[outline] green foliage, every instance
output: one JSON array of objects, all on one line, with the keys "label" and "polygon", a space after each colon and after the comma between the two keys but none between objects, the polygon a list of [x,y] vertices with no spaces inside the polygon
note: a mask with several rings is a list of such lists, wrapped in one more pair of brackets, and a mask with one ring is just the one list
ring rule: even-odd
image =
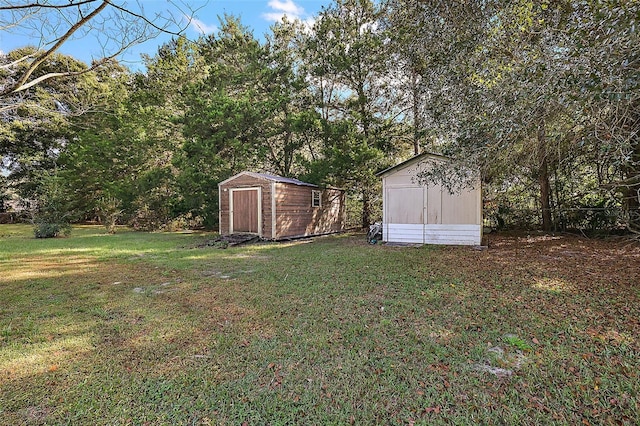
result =
[{"label": "green foliage", "polygon": [[184,118],[184,142],[174,159],[174,166],[180,171],[177,180],[180,190],[185,196],[181,204],[187,213],[202,217],[206,226],[211,227],[218,223],[217,184],[231,175],[247,169],[262,170],[285,176],[298,176],[304,173],[308,160],[308,146],[312,145],[308,132],[316,125],[317,115],[308,109],[309,97],[303,75],[299,68],[300,57],[296,50],[297,36],[301,31],[300,25],[284,21],[275,25],[265,44],[260,44],[237,18],[226,16],[221,22],[219,32],[200,41],[200,49],[208,66],[206,78],[186,85],[188,100]]},{"label": "green foliage", "polygon": [[528,351],[532,350],[532,346],[522,339],[517,336],[513,335],[508,335],[503,338],[506,343],[522,351]]},{"label": "green foliage", "polygon": [[262,59],[261,82],[265,102],[260,106],[262,119],[260,124],[264,138],[266,160],[263,166],[282,176],[298,176],[307,171],[305,160],[313,156],[314,135],[320,115],[308,106],[314,101],[303,70],[302,44],[301,35],[304,30],[300,22],[291,22],[284,19],[270,28],[272,34],[268,34]]},{"label": "green foliage", "polygon": [[336,2],[322,11],[314,26],[314,31],[305,38],[306,66],[310,75],[311,85],[316,107],[321,113],[322,127],[320,156],[310,164],[310,175],[350,190],[362,203],[360,226],[368,227],[372,220],[374,208],[372,193],[378,180],[374,173],[392,163],[394,154],[402,149],[392,141],[398,126],[393,117],[394,110],[386,100],[388,85],[392,77],[386,61],[387,53],[383,45],[390,35],[378,27],[378,21],[382,18],[383,10],[379,4],[369,1],[347,1]]},{"label": "green foliage", "polygon": [[8,190],[7,181],[6,177],[2,174],[0,172],[0,213],[7,211],[7,207],[6,203],[10,200],[10,196]]},{"label": "green foliage", "polygon": [[[95,113],[85,114],[82,118],[85,123],[90,123],[87,129],[83,128],[77,132],[73,143],[67,146],[60,159],[63,168],[60,173],[74,195],[75,207],[88,218],[98,217],[109,229],[115,229],[116,224],[128,223],[142,229],[157,229],[174,218],[176,213],[170,208],[178,197],[174,190],[174,171],[171,163],[175,145],[180,141],[170,136],[180,133],[171,122],[173,104],[157,108],[152,105],[162,93],[148,87],[149,79],[155,79],[155,75],[130,83],[131,76],[125,69],[115,68],[98,75],[96,81],[103,96]],[[170,102],[167,96],[163,101]]]},{"label": "green foliage", "polygon": [[[44,217],[39,217],[35,220],[35,224],[34,233],[35,238],[54,238],[62,235],[67,236],[71,233],[71,223],[60,223],[59,219],[55,217],[50,217],[42,216]],[[53,223],[46,222],[48,220],[57,220]]]},{"label": "green foliage", "polygon": [[[0,123],[0,155],[3,159],[3,164],[11,173],[8,179],[19,184],[24,196],[35,190],[29,181],[36,180],[39,171],[53,169],[57,155],[71,139],[70,118],[88,108],[85,95],[90,85],[92,75],[88,74],[73,80],[60,79],[48,80],[27,91],[2,97],[2,119]],[[26,47],[0,55],[0,64],[6,65],[0,79],[4,84],[9,84],[25,71],[28,64],[24,61],[11,66],[7,65],[29,54],[34,55],[41,52],[32,47]],[[85,64],[67,55],[54,54],[42,63],[32,76],[38,78],[45,74],[62,70],[72,72],[81,72],[87,69]]]},{"label": "green foliage", "polygon": [[109,234],[114,234],[116,231],[116,226],[121,215],[122,215],[121,204],[120,200],[119,200],[114,197],[103,197],[97,201],[97,208],[100,219]]},{"label": "green foliage", "polygon": [[[334,0],[319,12],[311,31],[285,18],[271,27],[263,42],[235,17],[223,16],[217,33],[193,42],[181,37],[164,44],[154,56],[145,56],[146,72],[133,74],[116,62],[85,73],[87,66],[66,55],[54,55],[45,61],[33,77],[62,70],[82,73],[70,80],[49,80],[7,100],[0,110],[0,154],[10,173],[9,181],[25,199],[38,195],[39,173],[57,168],[61,188],[71,203],[68,207],[84,219],[132,225],[139,229],[160,229],[172,223],[194,221],[214,228],[218,220],[217,183],[242,170],[262,171],[345,188],[364,228],[379,217],[379,179],[374,173],[425,149],[452,157],[455,165],[428,171],[420,180],[442,183],[454,192],[476,182],[477,176],[467,171],[479,169],[487,203],[487,217],[502,227],[518,226],[554,229],[624,227],[640,232],[640,141],[636,133],[640,120],[637,17],[639,2],[577,1],[454,2]],[[24,71],[26,63],[8,64],[38,50],[24,47],[0,56],[1,81],[8,86]],[[116,206],[105,210],[102,200]]]},{"label": "green foliage", "polygon": [[71,231],[71,224],[73,217],[68,201],[62,189],[60,179],[53,173],[45,173],[40,174],[36,202],[37,206],[32,220],[34,225],[34,234],[36,238],[50,238],[57,237],[61,235],[69,235]]},{"label": "green foliage", "polygon": [[[622,207],[631,212],[640,210],[630,193],[637,188],[638,164],[638,140],[628,132],[637,126],[638,115],[637,50],[638,36],[634,23],[639,11],[637,1],[618,4],[607,2],[476,2],[448,5],[426,2],[418,3],[397,0],[390,2],[385,22],[391,30],[392,45],[405,81],[411,82],[405,103],[412,114],[415,135],[435,134],[439,142],[429,148],[453,157],[464,166],[481,170],[486,198],[492,202],[502,197],[504,209],[514,212],[533,211],[532,215],[526,214],[528,226],[561,227],[567,224],[567,212],[577,206],[602,205]],[[426,180],[445,182],[463,178],[454,168],[449,173],[458,175],[453,178],[436,173],[425,176]],[[585,220],[589,224],[613,224],[594,218]],[[577,203],[581,198],[597,198],[597,202]],[[517,216],[506,220],[517,223]],[[419,97],[428,92],[429,99]]]}]

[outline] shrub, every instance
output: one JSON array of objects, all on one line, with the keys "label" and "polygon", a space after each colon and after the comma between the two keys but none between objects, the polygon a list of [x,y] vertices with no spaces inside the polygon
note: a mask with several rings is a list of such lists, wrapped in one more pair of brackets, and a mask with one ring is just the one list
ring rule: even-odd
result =
[{"label": "shrub", "polygon": [[68,236],[71,231],[71,210],[69,207],[69,203],[62,190],[58,179],[55,175],[45,174],[41,176],[37,196],[37,202],[32,221],[35,227],[34,234],[36,238],[53,238],[62,235]]},{"label": "shrub", "polygon": [[121,204],[121,201],[114,197],[103,197],[97,202],[98,212],[101,221],[109,234],[116,234],[117,224],[124,211],[120,208]]},{"label": "shrub", "polygon": [[35,223],[34,234],[36,238],[52,238],[57,237],[61,235],[68,236],[71,231],[71,223],[58,223],[38,222],[40,223]]}]

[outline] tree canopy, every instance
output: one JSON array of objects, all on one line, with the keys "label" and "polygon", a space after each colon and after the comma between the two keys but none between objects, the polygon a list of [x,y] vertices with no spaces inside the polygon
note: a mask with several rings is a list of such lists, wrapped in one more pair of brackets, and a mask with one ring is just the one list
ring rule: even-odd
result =
[{"label": "tree canopy", "polygon": [[[218,33],[192,41],[177,37],[146,58],[146,71],[133,73],[115,62],[88,65],[52,50],[24,47],[1,56],[0,73],[4,107],[0,107],[0,152],[10,173],[8,183],[25,197],[38,197],[41,173],[53,174],[77,217],[97,217],[154,229],[176,221],[217,225],[217,183],[242,170],[252,169],[346,188],[352,201],[353,225],[364,226],[380,217],[376,172],[425,150],[453,157],[456,167],[432,170],[420,179],[445,183],[453,192],[465,185],[465,169],[478,170],[482,176],[486,217],[495,226],[539,226],[545,229],[620,227],[640,232],[640,62],[637,57],[639,2],[612,3],[602,0],[546,1],[334,0],[319,12],[312,27],[285,19],[273,25],[265,37],[258,37],[235,16],[222,16]],[[112,2],[85,1],[66,4],[41,3],[38,14],[75,14],[71,24],[103,26],[108,21],[82,21],[100,8],[111,8],[125,26],[135,14]],[[146,30],[131,35],[134,41],[151,31],[168,30],[169,21],[141,21]],[[12,7],[13,21],[29,11]],[[12,3],[2,6],[4,27]],[[49,47],[65,40],[65,32]]]}]

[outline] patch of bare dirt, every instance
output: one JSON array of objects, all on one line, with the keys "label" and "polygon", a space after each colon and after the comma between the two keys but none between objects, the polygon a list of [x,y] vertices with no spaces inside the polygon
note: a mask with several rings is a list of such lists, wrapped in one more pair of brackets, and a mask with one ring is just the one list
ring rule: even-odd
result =
[{"label": "patch of bare dirt", "polygon": [[28,424],[43,424],[46,420],[49,414],[50,410],[49,408],[41,406],[29,406],[24,411],[24,418]]}]

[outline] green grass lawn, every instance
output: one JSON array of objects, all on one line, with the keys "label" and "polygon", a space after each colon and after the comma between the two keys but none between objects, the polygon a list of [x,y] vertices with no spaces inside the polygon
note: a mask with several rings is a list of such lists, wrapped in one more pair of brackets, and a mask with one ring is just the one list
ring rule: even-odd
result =
[{"label": "green grass lawn", "polygon": [[69,238],[35,240],[28,225],[0,225],[0,424],[150,424],[283,425],[368,424],[396,425],[441,424],[636,424],[640,418],[638,401],[640,356],[640,256],[636,247],[566,237],[558,240],[512,237],[497,239],[487,252],[465,247],[393,247],[367,245],[363,235],[334,236],[284,243],[267,243],[227,249],[197,248],[209,235],[201,234],[123,232],[110,236],[98,227],[77,227]]}]

